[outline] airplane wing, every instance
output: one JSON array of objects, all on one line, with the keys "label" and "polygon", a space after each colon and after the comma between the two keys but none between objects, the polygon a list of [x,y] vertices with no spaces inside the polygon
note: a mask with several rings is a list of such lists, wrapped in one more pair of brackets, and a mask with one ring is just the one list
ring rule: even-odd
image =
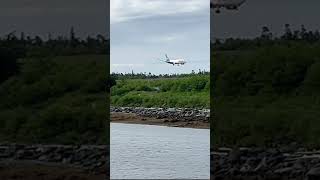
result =
[{"label": "airplane wing", "polygon": [[159,58],[158,57],[158,61],[162,62],[166,62],[166,61]]}]

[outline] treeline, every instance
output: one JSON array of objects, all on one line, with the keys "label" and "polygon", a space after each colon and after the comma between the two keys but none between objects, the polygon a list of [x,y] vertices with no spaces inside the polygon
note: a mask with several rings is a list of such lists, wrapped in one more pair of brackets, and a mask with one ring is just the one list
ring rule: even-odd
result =
[{"label": "treeline", "polygon": [[157,74],[152,74],[151,72],[147,73],[134,73],[132,70],[132,73],[114,73],[116,72],[111,73],[111,77],[117,80],[126,79],[153,79],[170,78],[176,78],[185,77],[189,77],[197,75],[210,75],[210,71],[209,73],[208,71],[199,69],[196,73],[193,69],[191,73],[175,74],[161,74],[155,75]]},{"label": "treeline", "polygon": [[32,37],[27,35],[23,32],[21,32],[20,37],[16,35],[15,31],[4,36],[0,38],[0,84],[11,76],[17,74],[20,70],[21,65],[18,61],[19,59],[28,58],[36,58],[34,57],[43,58],[61,56],[88,55],[88,54],[105,55],[109,54],[109,46],[110,41],[103,36],[99,34],[95,37],[88,36],[86,39],[82,39],[76,36],[74,28],[71,28],[69,37],[64,36],[60,35],[54,38],[50,33],[45,41],[40,36],[36,36]]},{"label": "treeline", "polygon": [[55,37],[49,33],[46,39],[42,38],[39,36],[34,36],[34,37],[27,35],[23,32],[19,33],[21,34],[17,36],[15,31],[8,34],[0,38],[0,47],[9,47],[14,50],[24,53],[27,57],[44,56],[50,56],[48,55],[57,56],[68,55],[91,54],[109,54],[109,40],[103,35],[99,34],[94,37],[89,36],[86,38],[82,39],[76,36],[76,33],[73,27],[71,27],[69,36],[65,36],[59,35]]},{"label": "treeline", "polygon": [[307,30],[305,26],[301,25],[300,29],[292,29],[290,24],[284,24],[284,31],[280,36],[275,36],[272,32],[269,27],[265,26],[261,28],[261,35],[257,37],[252,39],[234,38],[228,38],[224,40],[220,39],[215,39],[211,44],[211,49],[216,51],[227,50],[238,50],[253,49],[261,47],[270,46],[278,44],[285,44],[289,45],[292,43],[302,42],[311,43],[320,43],[320,32],[317,30]]}]

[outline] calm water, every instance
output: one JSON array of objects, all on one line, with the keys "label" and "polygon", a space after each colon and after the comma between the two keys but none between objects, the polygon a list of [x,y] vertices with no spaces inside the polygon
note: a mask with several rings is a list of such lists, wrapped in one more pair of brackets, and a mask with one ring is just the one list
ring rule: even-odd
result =
[{"label": "calm water", "polygon": [[209,179],[210,173],[210,157],[209,153],[210,131],[207,129],[201,129],[179,128],[159,126],[129,124],[111,123],[111,149],[110,153],[111,171],[111,179],[175,179],[179,178],[184,179]]}]

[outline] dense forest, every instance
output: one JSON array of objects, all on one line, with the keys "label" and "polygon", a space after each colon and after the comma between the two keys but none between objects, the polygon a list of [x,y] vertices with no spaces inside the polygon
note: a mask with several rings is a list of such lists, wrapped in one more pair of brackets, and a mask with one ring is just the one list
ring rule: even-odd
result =
[{"label": "dense forest", "polygon": [[1,70],[0,83],[0,142],[18,143],[71,144],[103,144],[108,143],[108,134],[109,130],[107,121],[108,87],[112,81],[108,76],[109,46],[109,40],[98,34],[95,38],[89,37],[83,40],[75,36],[75,30],[71,28],[69,37],[58,36],[54,38],[49,35],[45,41],[38,36],[34,37],[26,36],[23,32],[19,37],[12,33],[0,38],[0,66]]},{"label": "dense forest", "polygon": [[320,105],[320,37],[318,31],[309,31],[303,26],[298,30],[291,30],[290,25],[286,24],[284,28],[284,33],[278,37],[274,37],[267,27],[263,27],[261,36],[251,39],[227,39],[223,41],[219,40],[212,42],[211,75],[211,101],[213,101],[214,117],[212,125],[215,133],[212,139],[212,144],[219,146],[231,146],[235,145],[244,146],[271,146],[295,143],[308,147],[319,147],[320,131],[319,111]]}]

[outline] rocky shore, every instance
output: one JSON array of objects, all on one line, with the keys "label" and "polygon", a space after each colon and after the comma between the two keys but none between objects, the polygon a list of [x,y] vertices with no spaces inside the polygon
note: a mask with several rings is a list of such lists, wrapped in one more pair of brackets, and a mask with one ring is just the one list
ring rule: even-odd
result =
[{"label": "rocky shore", "polygon": [[[81,172],[87,177],[89,173],[95,176],[100,175],[100,177],[107,177],[109,174],[109,147],[106,145],[83,145],[79,146],[65,145],[36,145],[14,144],[1,144],[0,147],[0,176],[3,177],[3,173],[8,173],[1,170],[2,170],[10,165],[19,167],[26,163],[28,168],[32,166],[37,167],[44,167],[56,169],[59,168],[64,170],[69,169],[68,174],[71,170],[77,172]],[[14,176],[18,176],[17,172],[12,172]],[[38,171],[39,168],[33,169]],[[51,176],[55,174],[50,174]],[[24,170],[27,168],[23,168]],[[38,172],[41,174],[42,172]]]},{"label": "rocky shore", "polygon": [[210,116],[210,109],[204,109],[182,108],[154,108],[132,107],[110,107],[111,117],[111,121],[114,122],[133,123],[142,124],[161,125],[179,127],[204,128],[210,128],[210,122],[209,124]]},{"label": "rocky shore", "polygon": [[211,150],[211,179],[218,180],[230,179],[241,180],[256,180],[263,179],[286,180],[290,179],[293,180],[313,180],[320,179],[320,151],[307,151],[301,148],[293,151],[273,149],[251,148],[239,148],[235,149],[225,148],[220,148],[215,150]]},{"label": "rocky shore", "polygon": [[210,116],[210,109],[203,109],[183,108],[153,108],[133,107],[111,107],[110,110],[112,112],[133,113],[139,115],[139,116],[150,117],[161,119],[165,119],[167,118],[182,121],[202,121],[209,122]]}]

